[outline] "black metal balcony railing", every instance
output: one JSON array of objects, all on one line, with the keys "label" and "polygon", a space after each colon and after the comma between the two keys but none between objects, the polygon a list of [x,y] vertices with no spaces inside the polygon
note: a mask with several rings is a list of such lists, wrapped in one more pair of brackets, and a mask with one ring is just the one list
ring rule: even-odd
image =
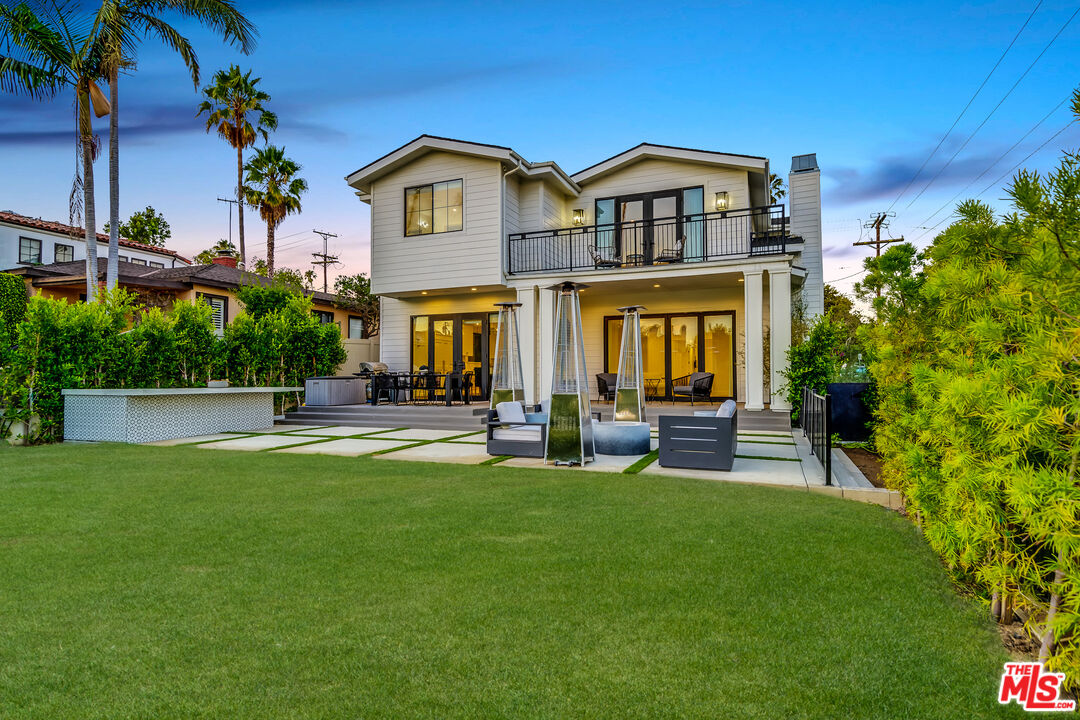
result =
[{"label": "black metal balcony railing", "polygon": [[799,241],[789,237],[783,204],[728,211],[694,214],[674,217],[512,234],[508,235],[507,272],[511,274],[534,272],[558,272],[610,269],[650,265],[710,261],[727,257],[779,254],[787,252],[789,243]]}]

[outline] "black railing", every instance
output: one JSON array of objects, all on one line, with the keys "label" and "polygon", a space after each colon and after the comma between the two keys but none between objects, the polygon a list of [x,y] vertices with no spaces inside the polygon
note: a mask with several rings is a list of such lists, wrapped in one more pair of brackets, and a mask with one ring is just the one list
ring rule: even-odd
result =
[{"label": "black railing", "polygon": [[663,218],[512,234],[508,235],[507,270],[508,274],[611,269],[649,265],[708,261],[733,256],[783,254],[794,240],[788,236],[783,204],[721,212],[702,213]]},{"label": "black railing", "polygon": [[802,403],[800,413],[800,422],[804,436],[809,440],[813,454],[819,461],[824,469],[826,485],[831,485],[831,446],[832,437],[831,398],[829,394],[820,395],[809,388],[804,387],[802,391]]}]

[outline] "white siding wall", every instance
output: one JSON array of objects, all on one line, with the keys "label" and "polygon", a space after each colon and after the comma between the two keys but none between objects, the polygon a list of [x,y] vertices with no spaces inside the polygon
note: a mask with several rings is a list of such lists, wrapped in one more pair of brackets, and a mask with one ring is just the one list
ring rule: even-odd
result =
[{"label": "white siding wall", "polygon": [[540,217],[540,198],[542,183],[538,180],[524,180],[520,182],[518,195],[519,201],[519,223],[520,231],[526,232],[542,229]]},{"label": "white siding wall", "polygon": [[[463,287],[501,282],[500,206],[502,173],[500,162],[442,152],[433,152],[373,183],[372,291],[381,294]],[[459,178],[463,180],[463,231],[406,237],[404,233],[404,188]]]},{"label": "white siding wall", "polygon": [[[731,210],[750,206],[748,174],[746,170],[722,168],[714,166],[655,159],[645,159],[584,185],[581,196],[567,201],[575,208],[585,209],[585,225],[595,224],[594,203],[598,198],[696,186],[704,186],[705,211],[712,210],[716,191],[728,191]],[[570,207],[565,212],[570,217]]]},{"label": "white siding wall", "polygon": [[802,256],[796,259],[795,264],[805,268],[807,272],[803,287],[803,298],[809,318],[824,313],[821,220],[820,170],[794,172],[789,175],[791,234],[803,237]]},{"label": "white siding wall", "polygon": [[[14,225],[0,224],[0,270],[15,268],[19,265],[19,237],[35,238],[41,241],[41,260],[44,265],[56,262],[54,247],[58,244],[73,246],[73,260],[86,260],[85,240],[81,238],[73,238],[67,235]],[[121,245],[118,254],[129,259],[133,257],[150,262],[161,263],[166,268],[187,266],[187,264],[173,256],[135,249]],[[108,244],[99,242],[97,246],[98,258],[108,257]]]},{"label": "white siding wall", "polygon": [[418,315],[433,315],[457,313],[495,312],[494,303],[516,300],[516,293],[512,290],[500,293],[469,293],[405,299],[382,297],[379,338],[380,360],[388,365],[393,370],[409,370],[411,345],[410,328],[411,317]]}]

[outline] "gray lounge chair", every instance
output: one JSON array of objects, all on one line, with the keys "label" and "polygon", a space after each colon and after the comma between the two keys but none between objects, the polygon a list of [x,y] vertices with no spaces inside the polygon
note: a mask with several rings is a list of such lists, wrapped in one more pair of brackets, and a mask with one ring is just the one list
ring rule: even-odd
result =
[{"label": "gray lounge chair", "polygon": [[662,415],[659,419],[659,464],[663,467],[705,469],[728,471],[732,469],[735,454],[737,450],[737,414],[734,401],[729,400],[724,403],[715,415],[702,413],[687,417]]},{"label": "gray lounge chair", "polygon": [[713,373],[703,372],[696,372],[672,380],[672,403],[679,397],[689,397],[692,405],[696,399],[707,401],[711,395],[711,388],[714,377]]},{"label": "gray lounge chair", "polygon": [[488,410],[486,425],[487,432],[486,439],[487,453],[494,456],[507,455],[525,457],[545,457],[547,426],[547,417],[539,414],[531,413],[526,415],[523,406],[516,401],[498,403],[495,410]]}]

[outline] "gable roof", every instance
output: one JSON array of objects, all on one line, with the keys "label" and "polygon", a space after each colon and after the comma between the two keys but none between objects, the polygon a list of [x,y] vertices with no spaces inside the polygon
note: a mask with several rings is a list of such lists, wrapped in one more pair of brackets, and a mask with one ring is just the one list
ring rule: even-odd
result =
[{"label": "gable roof", "polygon": [[574,181],[581,184],[597,179],[629,164],[648,158],[662,159],[718,165],[750,169],[765,172],[768,167],[768,159],[764,157],[655,144],[643,142],[636,146],[616,155],[594,164],[572,175]]},{"label": "gable roof", "polygon": [[[30,217],[7,211],[0,211],[0,223],[4,223],[24,227],[65,235],[77,240],[85,240],[85,229],[71,226],[55,221],[51,221]],[[120,238],[119,245],[125,247],[159,255],[170,256],[189,264],[191,260],[170,249],[143,244]],[[109,243],[109,235],[102,233],[96,233],[98,241],[104,243]]]},{"label": "gable roof", "polygon": [[533,177],[549,176],[569,194],[576,195],[580,190],[576,183],[553,161],[530,163],[509,147],[461,140],[424,134],[371,162],[345,177],[347,183],[358,190],[362,200],[369,194],[372,182],[430,152],[439,151],[491,159],[512,167],[522,174]]}]

